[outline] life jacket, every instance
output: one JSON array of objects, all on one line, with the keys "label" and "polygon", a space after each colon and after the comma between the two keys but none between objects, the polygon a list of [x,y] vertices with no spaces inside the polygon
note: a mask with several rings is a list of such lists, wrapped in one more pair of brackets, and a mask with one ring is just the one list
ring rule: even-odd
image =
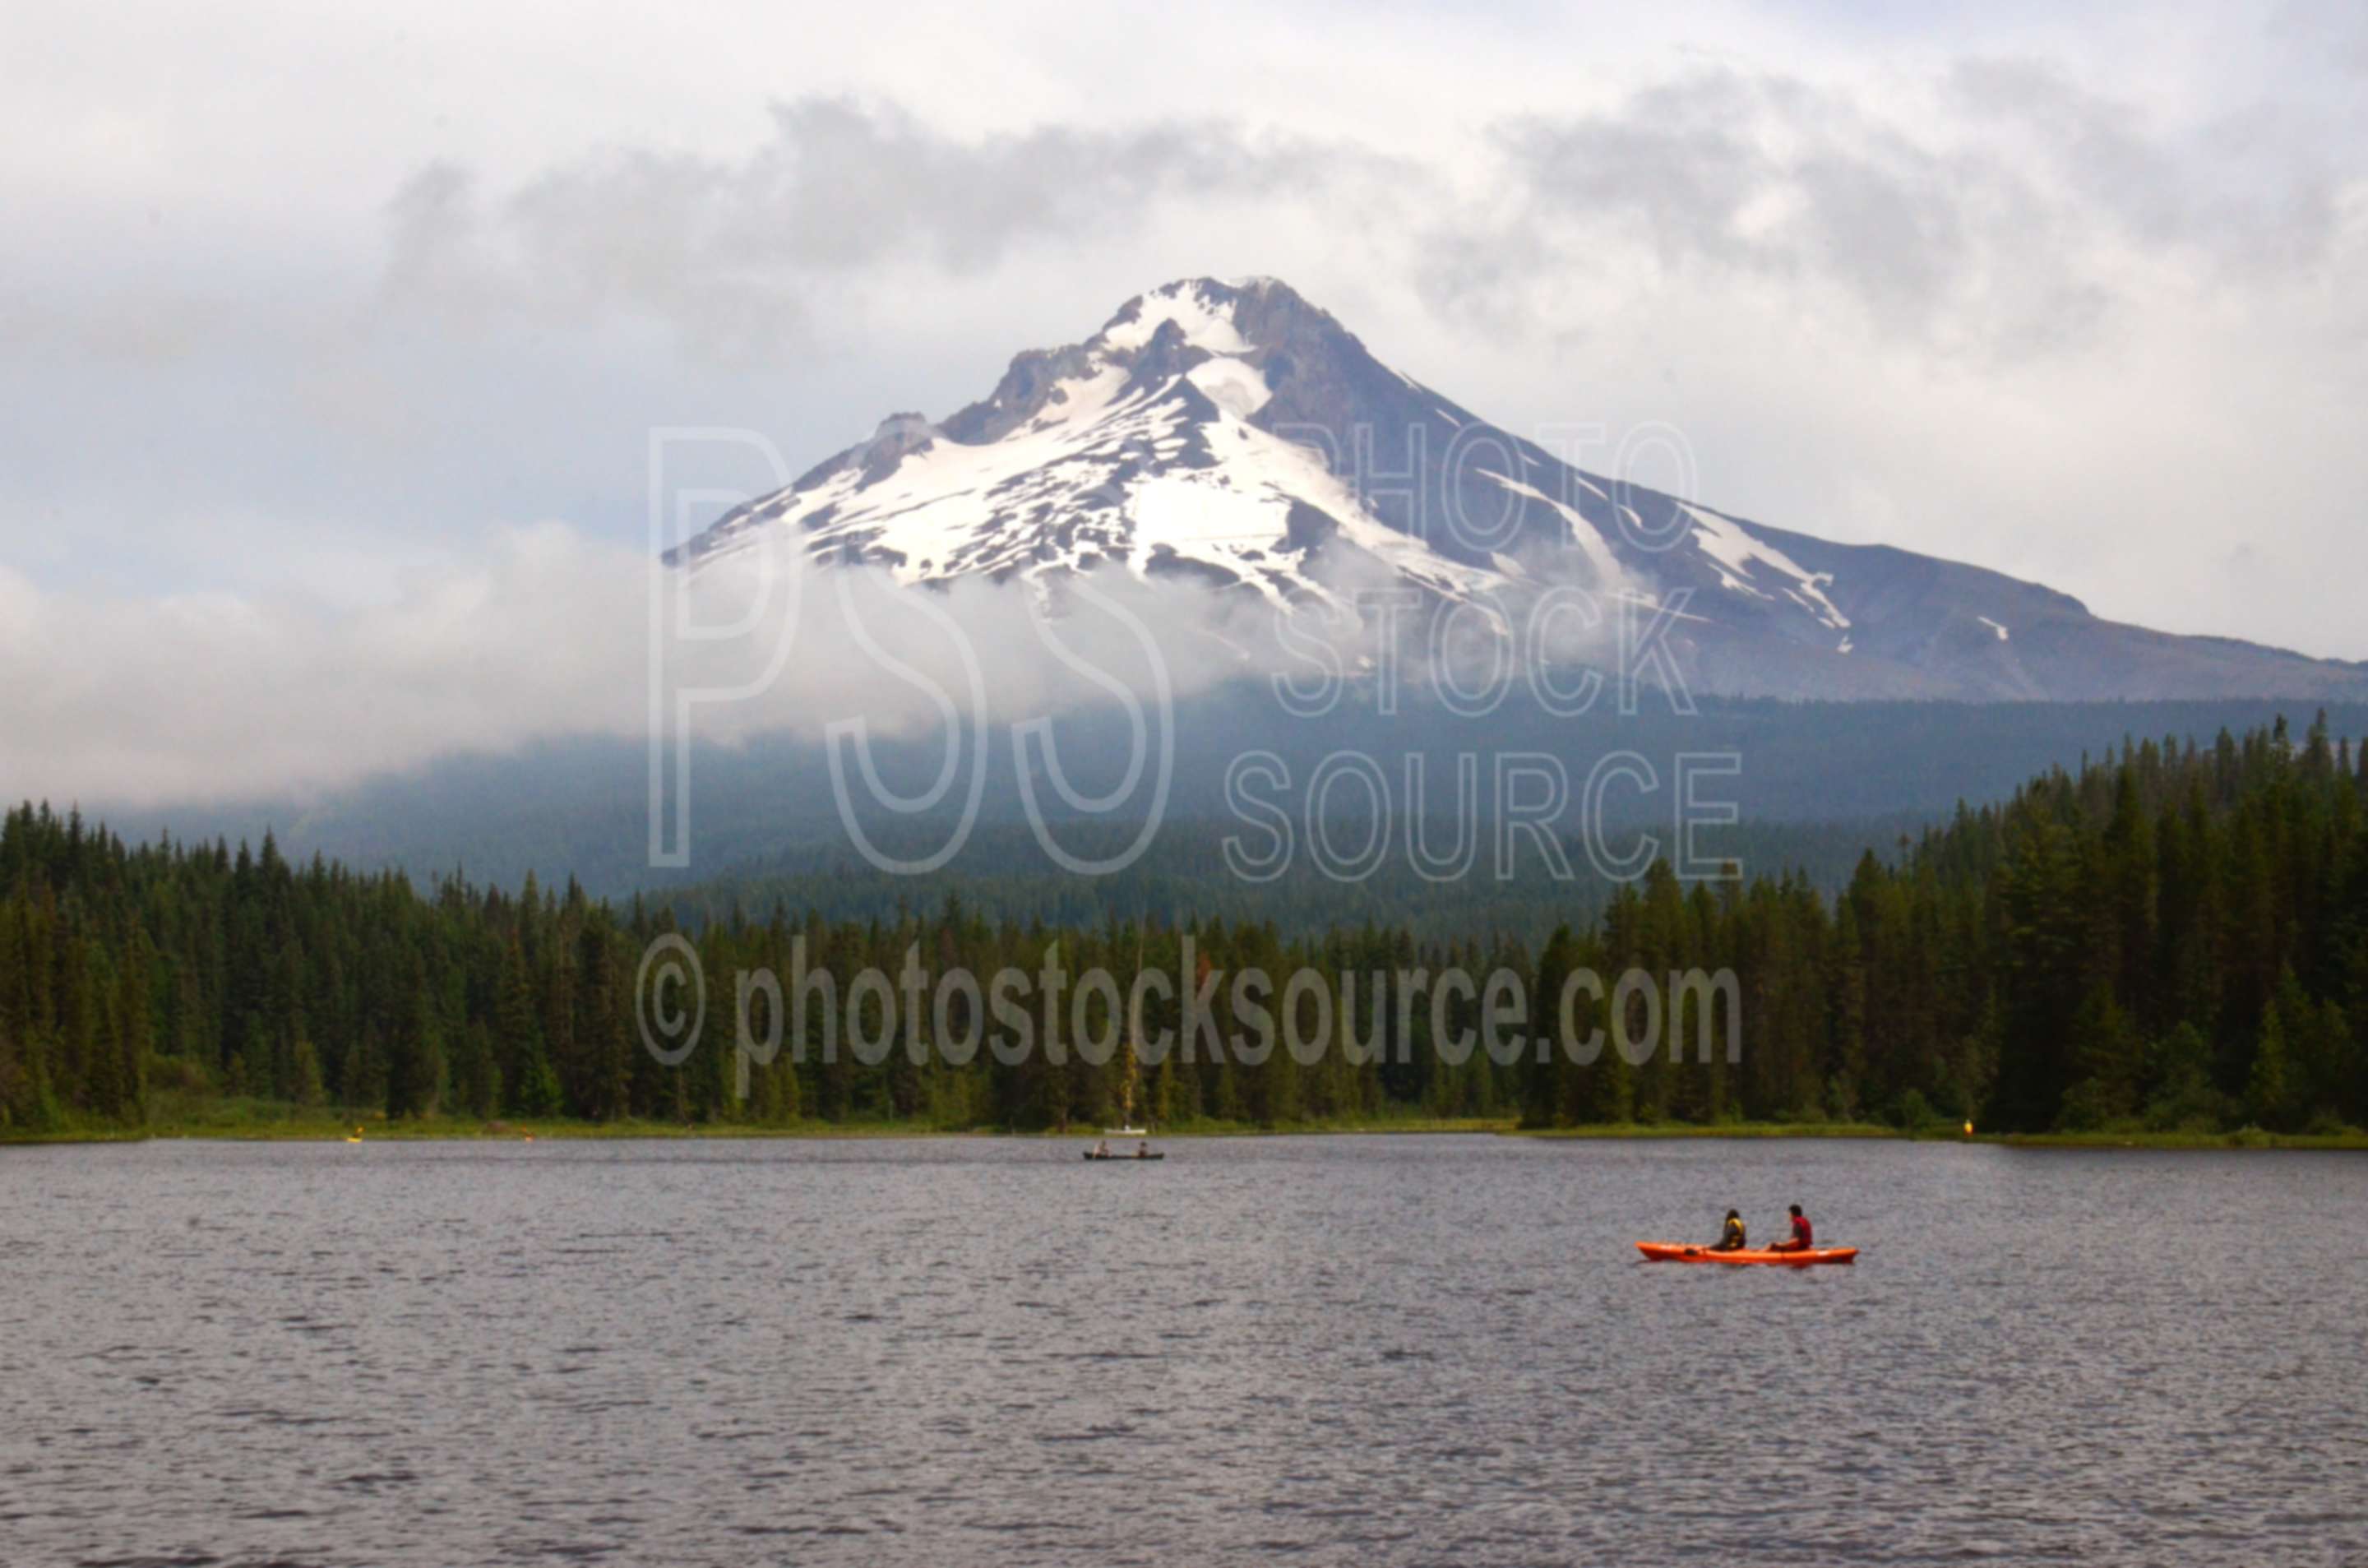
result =
[{"label": "life jacket", "polygon": [[1738,1218],[1731,1218],[1725,1222],[1722,1237],[1722,1245],[1741,1249],[1746,1244],[1745,1223]]}]

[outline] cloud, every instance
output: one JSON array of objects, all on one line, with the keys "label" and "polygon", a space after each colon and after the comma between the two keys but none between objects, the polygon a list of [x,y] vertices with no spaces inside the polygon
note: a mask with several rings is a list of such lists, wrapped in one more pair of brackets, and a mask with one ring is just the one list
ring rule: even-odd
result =
[{"label": "cloud", "polygon": [[211,593],[139,597],[42,588],[0,567],[1,730],[11,741],[0,762],[0,793],[135,803],[299,793],[456,750],[501,747],[554,730],[612,731],[620,718],[613,695],[632,667],[630,648],[576,635],[586,619],[629,614],[635,606],[624,563],[557,526],[503,532],[482,562],[364,612],[339,611],[306,597]]},{"label": "cloud", "polygon": [[1197,207],[1277,215],[1320,210],[1372,246],[1377,264],[1409,266],[1426,302],[1450,318],[1530,331],[1566,314],[1576,298],[1599,309],[1642,307],[1689,290],[1748,285],[1790,308],[1852,312],[1878,340],[1935,353],[2007,359],[2079,347],[2105,325],[2132,273],[2187,260],[2276,278],[2328,267],[2339,236],[2343,181],[2313,145],[2318,122],[2305,111],[2259,102],[2175,132],[2037,59],[1974,55],[1884,93],[1775,72],[1700,68],[1645,84],[1610,106],[1579,115],[1512,112],[1482,120],[1478,143],[1406,156],[1355,141],[1215,118],[962,134],[887,100],[808,96],[772,106],[768,136],[736,157],[616,145],[554,163],[495,193],[462,164],[429,163],[391,199],[381,301],[477,329],[489,321],[659,323],[694,357],[739,365],[777,361],[808,342],[816,315],[880,301],[882,275],[973,278],[1146,233]]},{"label": "cloud", "polygon": [[2268,27],[2272,36],[2292,43],[2304,57],[2331,64],[2334,68],[2358,75],[2368,75],[2368,16],[2351,0],[2287,0],[2273,10]]},{"label": "cloud", "polygon": [[[693,737],[727,745],[782,733],[810,739],[849,719],[882,735],[930,733],[951,699],[967,720],[974,672],[990,723],[1058,714],[1126,691],[1147,702],[1163,687],[1179,698],[1243,673],[1265,615],[1190,582],[1098,574],[1050,613],[1028,585],[965,580],[949,591],[901,587],[872,569],[800,570],[793,540],[772,563],[752,551],[689,577],[555,522],[494,531],[479,557],[358,611],[300,596],[185,595],[146,600],[48,590],[0,567],[0,796],[122,806],[301,798],[459,754],[509,754],[539,741],[595,735],[640,741],[649,734],[653,677],[665,694],[735,692],[693,706]],[[694,631],[746,623],[727,637]]]},{"label": "cloud", "polygon": [[1473,243],[1460,235],[1425,274],[1428,297],[1449,312],[1476,308],[1519,318],[1541,281],[1562,286],[1576,272],[1637,301],[1666,295],[1700,278],[1750,281],[1780,298],[1826,299],[1858,312],[1881,336],[1939,347],[1962,339],[1973,322],[1990,347],[2055,335],[2082,315],[2076,289],[2047,269],[1992,265],[1998,233],[2016,233],[2027,245],[2032,229],[2000,230],[1994,221],[2034,208],[2032,193],[2009,172],[1984,160],[1935,147],[1861,108],[1850,95],[1789,79],[1713,70],[1646,88],[1609,111],[1571,118],[1524,117],[1499,127],[1496,137],[1512,188],[1509,248],[1531,259],[1525,271],[1487,281],[1485,294],[1449,259]]},{"label": "cloud", "polygon": [[669,322],[693,352],[731,361],[771,357],[802,337],[816,301],[887,264],[923,263],[950,277],[988,272],[1030,244],[1086,244],[1138,228],[1166,204],[1192,200],[1337,199],[1342,182],[1370,176],[1411,182],[1418,172],[1366,150],[1279,131],[1252,132],[1225,120],[1166,121],[1114,130],[1053,124],[1014,133],[962,138],[928,124],[896,105],[809,97],[773,107],[771,136],[740,160],[613,147],[548,169],[491,202],[468,171],[447,162],[423,167],[393,198],[384,292],[391,301],[450,311],[469,321],[498,310],[574,320],[623,312]]},{"label": "cloud", "polygon": [[2079,87],[2057,67],[2021,58],[1963,59],[1903,101],[1782,74],[1710,69],[1639,88],[1611,108],[1577,116],[1516,116],[1494,129],[1503,188],[1432,229],[1420,267],[1424,297],[1443,312],[1520,331],[1566,310],[1575,287],[1600,309],[1637,309],[1706,288],[1754,287],[1777,309],[1853,312],[1876,340],[1922,352],[2009,360],[2085,347],[2137,277],[2195,262],[2199,290],[2240,268],[2271,282],[2328,273],[2338,234],[2339,180],[2310,150],[2307,122],[2260,105],[2186,136],[2157,131],[2136,109]]},{"label": "cloud", "polygon": [[2186,135],[2158,131],[2136,108],[2081,86],[2057,65],[2031,58],[1978,57],[1955,62],[1947,80],[1948,99],[1975,122],[2018,133],[2021,150],[2044,174],[2062,207],[2084,211],[2112,238],[2135,247],[2180,249],[2219,266],[2278,275],[2311,273],[2325,263],[2336,236],[2340,181],[2318,150],[2324,126],[2266,102],[2217,117]]},{"label": "cloud", "polygon": [[[317,800],[342,788],[460,755],[513,755],[538,743],[584,738],[675,740],[682,713],[693,741],[731,746],[780,736],[812,742],[851,722],[873,736],[938,742],[947,719],[998,728],[1132,702],[1144,713],[1228,682],[1313,674],[1316,644],[1329,644],[1337,670],[1373,667],[1383,622],[1354,608],[1360,587],[1402,587],[1395,573],[1352,554],[1317,569],[1326,595],[1292,609],[1289,663],[1269,602],[1180,574],[1139,578],[1112,564],[1076,577],[904,585],[878,567],[815,564],[801,533],[776,528],[689,573],[550,521],[489,531],[475,557],[398,585],[380,602],[357,610],[317,595],[188,594],[142,599],[46,589],[0,566],[0,801],[34,797],[108,808]],[[1484,688],[1526,623],[1517,602],[1447,620],[1408,617],[1396,668],[1409,691],[1446,679],[1465,692]],[[1543,622],[1553,658],[1602,663],[1612,655],[1613,623],[1588,630],[1567,614]],[[1539,560],[1541,589],[1573,562]],[[1605,604],[1617,585],[1581,582]]]}]

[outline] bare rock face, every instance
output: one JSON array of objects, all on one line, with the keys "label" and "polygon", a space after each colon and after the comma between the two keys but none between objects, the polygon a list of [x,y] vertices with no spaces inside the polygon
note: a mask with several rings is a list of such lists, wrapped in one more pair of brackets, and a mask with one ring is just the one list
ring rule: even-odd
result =
[{"label": "bare rock face", "polygon": [[866,481],[873,483],[894,472],[906,456],[925,450],[937,437],[937,429],[919,413],[898,413],[882,421],[871,440],[861,449],[858,465]]}]

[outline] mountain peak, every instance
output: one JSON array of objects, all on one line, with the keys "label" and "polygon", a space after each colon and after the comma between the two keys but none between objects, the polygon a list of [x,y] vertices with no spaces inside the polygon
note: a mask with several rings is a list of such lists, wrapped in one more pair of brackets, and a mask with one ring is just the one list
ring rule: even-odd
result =
[{"label": "mountain peak", "polygon": [[1247,353],[1271,347],[1292,327],[1340,330],[1336,320],[1277,278],[1255,275],[1224,279],[1201,276],[1177,279],[1127,300],[1089,342],[1114,349],[1131,349],[1147,343],[1164,323],[1175,323],[1187,344],[1215,353]]},{"label": "mountain peak", "polygon": [[736,509],[671,557],[690,565],[784,530],[818,559],[874,563],[905,583],[941,584],[970,575],[1043,581],[1098,569],[1187,576],[1284,607],[1315,600],[1352,612],[1358,585],[1395,580],[1438,600],[1509,607],[1564,585],[1623,595],[1674,619],[1690,683],[1738,695],[1998,698],[2348,694],[2361,689],[2361,672],[2245,646],[2215,647],[2100,622],[2066,597],[2000,574],[1882,547],[1847,546],[1750,522],[1685,499],[1579,471],[1543,446],[1495,426],[1375,358],[1340,323],[1277,278],[1184,277],[1130,298],[1086,340],[1018,354],[989,396],[937,421],[900,413],[782,491]]},{"label": "mountain peak", "polygon": [[1144,347],[1164,324],[1174,324],[1188,344],[1216,353],[1236,353],[1252,347],[1235,324],[1235,314],[1242,291],[1218,280],[1203,278],[1177,280],[1130,299],[1109,319],[1092,341],[1107,347],[1123,350]]}]

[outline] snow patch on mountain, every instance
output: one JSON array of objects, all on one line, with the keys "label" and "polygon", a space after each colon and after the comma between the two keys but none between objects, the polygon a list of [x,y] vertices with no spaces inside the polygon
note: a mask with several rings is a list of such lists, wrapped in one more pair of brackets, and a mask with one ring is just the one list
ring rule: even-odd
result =
[{"label": "snow patch on mountain", "polygon": [[1571,530],[1571,541],[1587,562],[1594,582],[1606,586],[1621,583],[1625,575],[1617,555],[1600,532],[1578,510],[1557,500],[1531,485],[1486,470],[1474,471],[1510,493],[1547,505],[1563,518]]},{"label": "snow patch on mountain", "polygon": [[1271,392],[1261,373],[1238,358],[1224,356],[1209,358],[1187,372],[1187,379],[1219,406],[1238,418],[1248,419],[1270,400]]},{"label": "snow patch on mountain", "polygon": [[1734,520],[1690,503],[1679,502],[1679,508],[1695,522],[1691,543],[1720,565],[1723,585],[1766,600],[1772,597],[1760,586],[1754,569],[1762,565],[1790,581],[1771,585],[1832,631],[1848,630],[1851,624],[1824,591],[1834,581],[1829,574],[1811,574],[1782,551],[1753,536]]},{"label": "snow patch on mountain", "polygon": [[1231,302],[1201,279],[1173,282],[1131,301],[1102,331],[1099,341],[1114,349],[1136,349],[1147,345],[1163,324],[1176,322],[1185,343],[1222,355],[1247,352],[1252,346],[1241,336],[1233,321]]}]

